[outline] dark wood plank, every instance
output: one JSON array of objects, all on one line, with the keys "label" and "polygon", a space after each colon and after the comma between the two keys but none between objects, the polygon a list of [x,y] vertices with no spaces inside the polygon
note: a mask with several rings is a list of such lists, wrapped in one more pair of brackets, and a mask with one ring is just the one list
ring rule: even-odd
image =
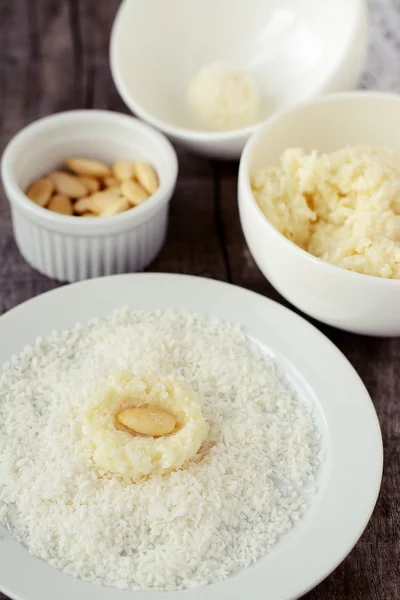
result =
[{"label": "dark wood plank", "polygon": [[287,304],[262,275],[255,263],[247,247],[241,227],[240,222],[237,203],[237,184],[236,177],[237,165],[217,165],[216,168],[219,172],[220,184],[220,206],[221,216],[225,233],[225,240],[228,256],[228,260],[232,283],[245,287],[270,298],[281,302]]},{"label": "dark wood plank", "polygon": [[148,270],[155,271],[175,272],[227,280],[227,275],[217,231],[214,215],[213,182],[204,180],[198,181],[180,181],[177,187],[176,193],[173,199],[170,214],[170,223],[166,245],[157,259]]}]

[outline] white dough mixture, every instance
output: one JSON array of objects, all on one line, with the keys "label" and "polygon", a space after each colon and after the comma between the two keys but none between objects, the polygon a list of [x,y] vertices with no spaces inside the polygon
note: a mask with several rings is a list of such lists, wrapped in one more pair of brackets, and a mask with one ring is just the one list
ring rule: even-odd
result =
[{"label": "white dough mixture", "polygon": [[315,256],[343,268],[363,274],[386,278],[400,279],[400,157],[393,152],[367,147],[347,147],[334,152],[321,154],[315,151],[308,153],[298,148],[289,148],[282,154],[279,167],[272,166],[256,170],[251,176],[251,186],[255,199],[268,220],[291,241]]},{"label": "white dough mixture", "polygon": [[202,68],[189,82],[186,101],[190,120],[193,126],[202,130],[218,132],[233,130],[250,126],[260,120],[260,111],[261,99],[259,91],[251,76],[244,71],[230,66],[222,62],[217,62]]},{"label": "white dough mixture", "polygon": [[[173,590],[203,585],[222,579],[264,556],[304,513],[322,454],[311,410],[295,399],[282,383],[271,360],[253,347],[240,329],[223,322],[185,313],[148,313],[124,308],[110,317],[49,335],[11,359],[0,372],[0,520],[32,553],[64,572],[90,581],[119,588]],[[180,469],[165,475],[153,475],[134,483],[115,474],[100,474],[81,428],[89,404],[107,389],[115,372],[132,372],[136,377],[150,372],[182,380],[197,394],[209,433],[198,454]]]}]

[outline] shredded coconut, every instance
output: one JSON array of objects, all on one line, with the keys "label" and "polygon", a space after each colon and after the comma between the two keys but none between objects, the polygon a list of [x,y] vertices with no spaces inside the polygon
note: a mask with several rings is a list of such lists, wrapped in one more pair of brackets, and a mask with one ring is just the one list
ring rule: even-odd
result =
[{"label": "shredded coconut", "polygon": [[346,269],[373,276],[400,279],[400,157],[391,152],[365,147],[350,147],[328,154],[320,154],[315,151],[309,154],[300,149],[288,149],[282,155],[279,167],[269,167],[252,172],[251,184],[254,195],[261,209],[271,223],[290,240],[313,255]]},{"label": "shredded coconut", "polygon": [[[250,343],[239,327],[185,313],[152,313],[123,309],[110,317],[49,335],[11,359],[0,373],[0,520],[29,551],[64,572],[90,581],[119,588],[173,590],[204,585],[224,578],[262,557],[303,515],[322,454],[310,407],[295,399],[277,375],[273,362]],[[95,393],[105,392],[113,373],[123,370],[138,374],[156,371],[185,381],[198,395],[210,432],[198,455],[181,470],[131,483],[115,475],[100,475],[82,434],[82,418]]]}]

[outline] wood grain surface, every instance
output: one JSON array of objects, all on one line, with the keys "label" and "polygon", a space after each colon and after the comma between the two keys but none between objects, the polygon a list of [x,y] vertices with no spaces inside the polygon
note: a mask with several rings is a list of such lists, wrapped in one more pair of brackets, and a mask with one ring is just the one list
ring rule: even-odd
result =
[{"label": "wood grain surface", "polygon": [[[119,4],[119,0],[0,0],[0,150],[21,127],[40,117],[61,110],[92,107],[127,112],[113,85],[108,64],[108,44],[110,28]],[[399,465],[400,429],[400,339],[362,338],[317,325],[342,350],[357,370],[372,396],[381,424],[385,450],[385,467],[381,494],[375,511],[366,531],[354,549],[335,572],[306,596],[307,600],[394,600],[400,598],[400,469]],[[247,249],[240,229],[236,199],[237,164],[222,164],[195,157],[178,148],[180,164],[180,178],[172,205],[170,226],[166,246],[150,270],[157,271],[187,273],[224,280],[243,286],[284,303],[257,269]],[[33,271],[20,256],[14,243],[8,206],[2,190],[0,200],[0,314],[36,295],[60,285]],[[357,439],[357,422],[353,433]]]}]

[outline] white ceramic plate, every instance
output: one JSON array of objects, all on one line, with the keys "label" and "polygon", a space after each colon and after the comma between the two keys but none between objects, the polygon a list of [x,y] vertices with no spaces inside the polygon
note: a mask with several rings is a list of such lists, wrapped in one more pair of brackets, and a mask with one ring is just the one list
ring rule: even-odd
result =
[{"label": "white ceramic plate", "polygon": [[382,444],[379,424],[370,397],[356,372],[333,344],[305,320],[280,305],[247,290],[216,281],[179,275],[135,274],[92,280],[72,285],[47,293],[21,305],[0,318],[0,365],[38,336],[98,316],[104,316],[120,306],[127,304],[146,309],[187,309],[242,324],[247,334],[263,347],[283,369],[302,401],[313,403],[317,422],[327,454],[318,478],[319,488],[304,519],[267,555],[254,566],[239,572],[223,582],[178,593],[129,592],[99,587],[67,576],[31,555],[4,530],[0,530],[0,589],[13,598],[20,600],[139,600],[218,600],[222,598],[241,600],[248,595],[254,599],[290,600],[297,598],[316,585],[340,563],[357,542],[370,517],[378,495],[382,471]]}]

